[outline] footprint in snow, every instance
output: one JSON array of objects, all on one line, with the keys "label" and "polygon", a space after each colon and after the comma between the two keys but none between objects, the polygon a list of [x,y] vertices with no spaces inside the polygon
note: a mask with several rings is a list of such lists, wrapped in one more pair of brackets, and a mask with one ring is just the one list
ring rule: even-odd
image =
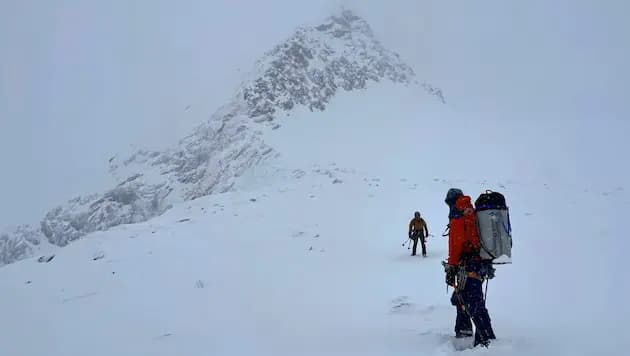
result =
[{"label": "footprint in snow", "polygon": [[173,334],[171,333],[165,333],[159,336],[154,338],[154,340],[162,340],[168,337],[173,336]]},{"label": "footprint in snow", "polygon": [[405,296],[399,296],[401,297],[394,298],[391,302],[391,307],[390,311],[393,313],[404,313],[408,312],[413,309],[414,305],[411,301],[410,303],[409,297]]},{"label": "footprint in snow", "polygon": [[69,297],[62,300],[62,303],[66,303],[72,301],[80,300],[81,299],[85,299],[99,294],[95,292],[93,292],[85,294]]},{"label": "footprint in snow", "polygon": [[435,305],[430,305],[424,308],[419,312],[422,314],[429,314],[433,313],[437,309]]}]

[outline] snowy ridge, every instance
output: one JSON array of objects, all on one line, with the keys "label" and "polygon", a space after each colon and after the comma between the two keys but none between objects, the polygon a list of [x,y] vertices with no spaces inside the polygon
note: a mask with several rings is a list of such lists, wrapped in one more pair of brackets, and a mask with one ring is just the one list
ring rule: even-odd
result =
[{"label": "snowy ridge", "polygon": [[170,190],[165,184],[155,185],[147,185],[133,179],[101,195],[97,194],[85,197],[79,197],[69,201],[66,205],[58,207],[47,213],[41,224],[42,231],[50,243],[60,246],[65,246],[71,241],[78,239],[88,232],[107,229],[114,226],[145,221],[165,211],[168,207],[163,205]]},{"label": "snowy ridge", "polygon": [[[33,255],[33,247],[45,238],[54,245],[63,246],[92,232],[105,230],[118,225],[146,221],[167,211],[173,204],[215,193],[226,192],[235,188],[235,180],[261,161],[274,157],[274,149],[265,143],[260,123],[269,122],[275,130],[280,125],[276,122],[281,113],[287,113],[299,107],[322,112],[340,89],[350,91],[367,88],[368,83],[388,80],[394,83],[415,84],[413,70],[401,60],[397,54],[386,49],[375,39],[367,22],[349,11],[344,11],[338,16],[332,16],[319,26],[302,28],[259,60],[250,80],[244,82],[230,103],[221,108],[173,148],[162,152],[141,150],[124,160],[115,155],[110,161],[110,172],[120,182],[117,186],[105,192],[75,198],[47,213],[37,228],[29,227],[2,234],[0,248],[0,266]],[[425,83],[423,89],[444,101],[441,91]]]},{"label": "snowy ridge", "polygon": [[367,22],[349,11],[343,11],[340,16],[332,16],[323,24],[316,27],[305,27],[300,29],[286,41],[272,50],[259,64],[258,72],[263,74],[242,88],[242,94],[250,116],[258,121],[271,121],[279,110],[290,110],[297,105],[303,105],[312,110],[324,110],[326,105],[340,88],[348,91],[366,88],[369,81],[377,82],[383,79],[388,79],[396,83],[410,83],[415,74],[412,69],[400,60],[399,55],[387,50],[375,39]]}]

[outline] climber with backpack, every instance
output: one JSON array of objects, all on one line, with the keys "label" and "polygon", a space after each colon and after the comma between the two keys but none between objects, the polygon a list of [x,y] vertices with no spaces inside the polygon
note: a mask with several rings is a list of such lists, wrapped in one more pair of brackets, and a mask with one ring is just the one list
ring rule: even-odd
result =
[{"label": "climber with backpack", "polygon": [[426,239],[429,235],[427,225],[425,221],[421,216],[420,212],[416,211],[414,214],[414,218],[410,221],[409,226],[408,235],[409,239],[413,241],[412,254],[410,255],[415,256],[418,242],[419,239],[421,241],[422,255],[424,257],[426,257]]},{"label": "climber with backpack", "polygon": [[446,275],[446,284],[455,288],[450,302],[457,307],[457,315],[455,328],[456,338],[462,338],[472,336],[472,323],[476,329],[474,335],[474,346],[481,345],[488,348],[491,340],[496,338],[492,328],[490,316],[486,307],[482,287],[484,280],[494,277],[494,270],[492,266],[492,260],[483,260],[480,255],[481,251],[481,244],[478,232],[476,213],[469,196],[464,195],[460,189],[453,188],[448,191],[444,202],[449,206],[448,245],[448,260],[443,263]]}]

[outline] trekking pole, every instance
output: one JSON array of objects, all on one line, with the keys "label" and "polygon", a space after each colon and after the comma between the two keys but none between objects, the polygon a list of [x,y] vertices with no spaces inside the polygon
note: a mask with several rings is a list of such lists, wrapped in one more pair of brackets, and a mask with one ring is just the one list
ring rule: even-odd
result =
[{"label": "trekking pole", "polygon": [[486,302],[487,298],[487,293],[488,289],[489,279],[487,279],[486,282],[485,293],[484,298],[484,302]]}]

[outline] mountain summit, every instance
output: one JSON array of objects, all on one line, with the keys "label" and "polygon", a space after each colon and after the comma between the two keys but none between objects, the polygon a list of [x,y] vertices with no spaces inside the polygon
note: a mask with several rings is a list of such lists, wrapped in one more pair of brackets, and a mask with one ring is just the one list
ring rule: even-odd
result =
[{"label": "mountain summit", "polygon": [[409,83],[414,77],[414,71],[399,59],[399,55],[386,49],[374,38],[372,30],[366,21],[349,11],[344,11],[338,16],[332,16],[323,25],[301,28],[291,37],[268,53],[259,63],[258,73],[256,78],[244,86],[241,92],[250,117],[258,121],[274,119],[274,115],[279,111],[291,110],[295,105],[303,105],[312,110],[323,110],[340,88],[348,91],[366,88],[369,81],[377,82],[386,79],[399,83]]},{"label": "mountain summit", "polygon": [[[176,203],[234,189],[236,179],[252,167],[275,155],[274,149],[265,143],[261,129],[268,125],[275,129],[279,127],[278,119],[299,107],[305,107],[313,111],[324,111],[327,105],[340,90],[350,91],[368,88],[369,84],[386,80],[402,84],[415,83],[413,70],[401,60],[398,54],[388,50],[375,38],[369,25],[365,20],[346,10],[317,26],[299,28],[294,34],[267,53],[258,61],[248,80],[244,81],[232,100],[219,109],[174,148],[161,152],[140,150],[125,160],[115,155],[110,161],[110,171],[119,182],[117,186],[106,192],[75,198],[47,213],[38,227],[23,226],[11,232],[0,235],[0,265],[31,256],[34,248],[44,237],[54,245],[63,246],[94,231],[105,230],[118,225],[142,222],[162,214]],[[423,83],[425,89],[443,99],[440,92]]]}]

